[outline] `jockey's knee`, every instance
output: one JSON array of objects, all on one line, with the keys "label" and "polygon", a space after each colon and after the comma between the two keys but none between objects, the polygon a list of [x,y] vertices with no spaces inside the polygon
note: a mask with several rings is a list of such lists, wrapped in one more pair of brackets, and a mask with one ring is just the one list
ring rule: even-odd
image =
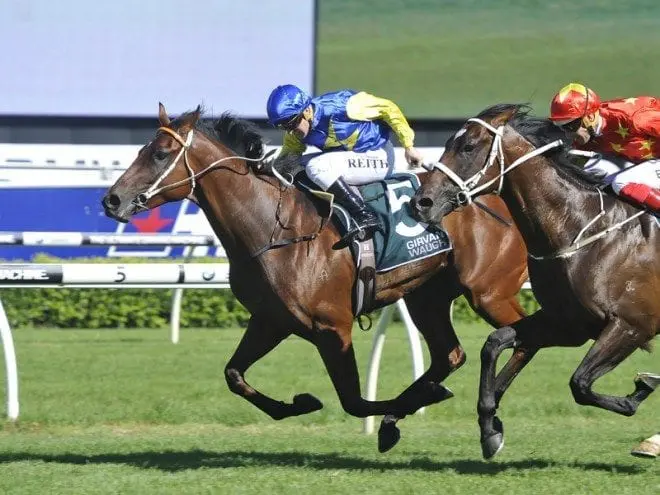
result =
[{"label": "jockey's knee", "polygon": [[647,188],[656,189],[660,188],[660,160],[651,160],[630,167],[617,174],[613,179],[611,184],[614,191],[618,194],[627,186],[634,184],[639,184]]},{"label": "jockey's knee", "polygon": [[343,170],[339,167],[333,166],[331,158],[327,154],[323,154],[310,159],[305,166],[305,171],[310,180],[319,186],[324,190],[327,190],[335,181],[341,177]]}]

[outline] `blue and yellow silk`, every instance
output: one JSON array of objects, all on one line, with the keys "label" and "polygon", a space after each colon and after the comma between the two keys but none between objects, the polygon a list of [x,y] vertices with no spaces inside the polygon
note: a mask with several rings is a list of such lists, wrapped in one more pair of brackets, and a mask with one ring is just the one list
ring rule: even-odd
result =
[{"label": "blue and yellow silk", "polygon": [[381,148],[389,139],[391,129],[395,132],[401,143],[405,148],[413,146],[414,133],[398,106],[389,100],[376,97],[365,92],[356,92],[352,90],[342,90],[325,94],[312,99],[313,118],[311,122],[310,132],[301,140],[289,132],[285,133],[281,154],[289,153],[302,154],[308,145],[314,146],[324,151],[343,151],[366,152]]}]

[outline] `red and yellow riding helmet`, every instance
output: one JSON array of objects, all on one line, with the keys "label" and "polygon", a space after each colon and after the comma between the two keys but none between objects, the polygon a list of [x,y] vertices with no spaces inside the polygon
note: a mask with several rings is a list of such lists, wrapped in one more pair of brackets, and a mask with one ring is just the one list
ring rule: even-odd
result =
[{"label": "red and yellow riding helmet", "polygon": [[577,119],[581,119],[599,110],[601,103],[599,96],[592,90],[579,83],[570,83],[561,89],[552,100],[550,108],[550,119],[560,125]]}]

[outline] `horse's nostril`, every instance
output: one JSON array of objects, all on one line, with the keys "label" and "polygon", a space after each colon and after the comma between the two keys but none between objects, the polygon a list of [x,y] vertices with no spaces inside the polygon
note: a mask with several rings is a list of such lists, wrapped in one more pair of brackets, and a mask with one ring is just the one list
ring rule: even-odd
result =
[{"label": "horse's nostril", "polygon": [[118,195],[114,194],[110,194],[105,197],[103,202],[105,206],[113,208],[117,208],[121,205],[121,201]]},{"label": "horse's nostril", "polygon": [[423,197],[419,199],[418,200],[418,204],[419,208],[422,208],[427,209],[432,207],[433,205],[433,201],[431,198],[427,197]]}]

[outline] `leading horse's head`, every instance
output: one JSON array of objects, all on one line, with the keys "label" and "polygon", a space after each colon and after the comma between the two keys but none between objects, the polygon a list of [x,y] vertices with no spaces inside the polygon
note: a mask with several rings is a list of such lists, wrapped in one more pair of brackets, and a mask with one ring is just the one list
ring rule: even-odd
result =
[{"label": "leading horse's head", "polygon": [[[493,165],[498,158],[495,143],[498,134],[503,134],[504,125],[520,111],[528,111],[524,105],[503,104],[490,107],[480,113],[476,118],[487,125],[469,119],[458,132],[447,140],[444,152],[439,161],[430,168],[429,176],[415,195],[410,204],[419,220],[430,223],[439,223],[443,217],[455,209],[469,203],[472,199],[464,191],[480,184],[486,184],[498,175],[499,167]],[[480,193],[492,192],[499,187],[496,181]]]},{"label": "leading horse's head", "polygon": [[[165,203],[188,198],[194,199],[195,190],[202,177],[215,168],[233,169],[237,163],[236,157],[248,162],[259,162],[263,158],[264,144],[255,127],[247,121],[240,120],[228,114],[223,114],[217,122],[209,123],[200,120],[201,110],[199,106],[194,111],[185,113],[172,122],[163,105],[159,104],[159,127],[154,139],[141,149],[133,163],[108,191],[102,201],[106,215],[126,223],[134,213],[153,208]],[[242,167],[239,173],[244,174],[246,169]]]},{"label": "leading horse's head", "polygon": [[193,146],[193,131],[200,117],[201,111],[199,105],[196,110],[183,115],[178,119],[171,121],[162,103],[159,106],[159,122],[160,126],[154,139],[142,148],[133,162],[109,190],[101,201],[107,215],[119,221],[127,222],[133,214],[146,209],[154,208],[164,203],[182,199],[192,193],[193,186],[192,181],[188,179],[193,174],[187,150]]}]

